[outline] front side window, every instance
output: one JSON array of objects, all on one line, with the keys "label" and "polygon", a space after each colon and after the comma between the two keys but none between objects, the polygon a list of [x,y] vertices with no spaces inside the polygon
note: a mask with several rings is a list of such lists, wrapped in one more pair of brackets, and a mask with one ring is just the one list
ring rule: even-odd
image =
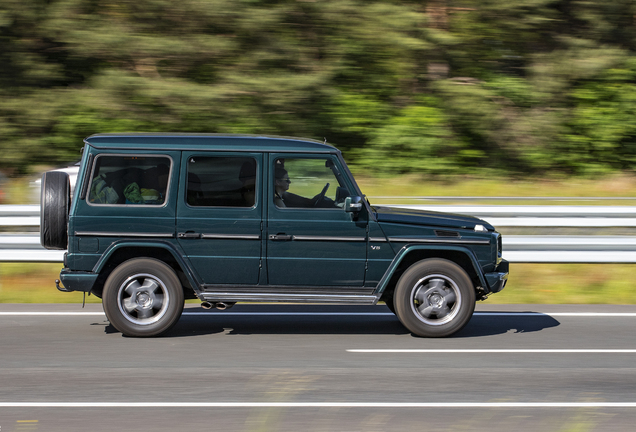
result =
[{"label": "front side window", "polygon": [[343,206],[345,198],[352,195],[345,184],[343,176],[340,171],[331,159],[283,158],[276,160],[274,166],[274,202],[277,207],[282,208],[337,208]]},{"label": "front side window", "polygon": [[255,159],[250,157],[218,157],[198,156],[189,158],[187,171],[188,183],[186,197],[188,205],[195,207],[251,207],[255,206],[256,173],[257,165]]},{"label": "front side window", "polygon": [[88,201],[93,204],[148,205],[163,205],[166,200],[171,163],[171,159],[165,156],[145,156],[101,155],[96,157],[90,189],[88,197]]}]

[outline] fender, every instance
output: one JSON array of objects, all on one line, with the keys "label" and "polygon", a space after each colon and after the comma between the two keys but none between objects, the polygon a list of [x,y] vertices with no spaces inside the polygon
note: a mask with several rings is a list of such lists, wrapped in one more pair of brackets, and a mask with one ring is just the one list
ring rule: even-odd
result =
[{"label": "fender", "polygon": [[463,253],[469,258],[478,277],[481,285],[484,289],[488,289],[489,286],[486,282],[483,272],[475,255],[471,249],[462,246],[430,245],[407,244],[398,251],[398,252],[380,281],[377,286],[374,294],[378,295],[378,297],[382,294],[391,278],[399,266],[402,260],[411,252],[421,250],[429,251],[433,250],[442,251],[451,251]]},{"label": "fender", "polygon": [[122,240],[113,242],[103,254],[92,270],[93,273],[98,274],[102,271],[105,266],[114,253],[122,248],[135,247],[162,249],[167,250],[174,258],[183,271],[190,284],[197,295],[200,293],[200,288],[201,284],[198,277],[193,271],[189,264],[183,258],[184,254],[179,246],[167,241],[158,240],[146,241],[139,241]]}]

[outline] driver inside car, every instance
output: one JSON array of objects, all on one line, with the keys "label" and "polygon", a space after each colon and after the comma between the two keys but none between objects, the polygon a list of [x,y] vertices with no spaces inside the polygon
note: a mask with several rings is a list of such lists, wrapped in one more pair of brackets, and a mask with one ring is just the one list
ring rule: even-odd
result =
[{"label": "driver inside car", "polygon": [[287,172],[284,168],[280,167],[275,167],[275,192],[274,201],[277,207],[281,207],[282,208],[287,207],[283,198],[286,194],[286,192],[289,188],[291,181]]},{"label": "driver inside car", "polygon": [[301,195],[289,192],[290,184],[292,183],[287,170],[283,167],[283,163],[277,163],[274,172],[274,203],[279,208],[332,208],[336,207],[332,199],[325,197],[325,193],[329,189],[330,183],[325,184],[322,191],[312,198],[307,198]]}]

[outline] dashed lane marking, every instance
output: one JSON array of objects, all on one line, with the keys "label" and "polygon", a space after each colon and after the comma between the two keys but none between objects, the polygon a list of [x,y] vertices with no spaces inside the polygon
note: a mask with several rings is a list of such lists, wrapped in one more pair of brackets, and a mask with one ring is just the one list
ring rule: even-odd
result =
[{"label": "dashed lane marking", "polygon": [[636,402],[475,402],[342,402],[134,402],[0,402],[0,407],[9,408],[107,408],[255,408],[328,408],[332,407],[341,408],[636,408]]},{"label": "dashed lane marking", "polygon": [[609,353],[618,354],[632,354],[636,353],[636,349],[348,349],[347,352],[356,353],[425,353],[429,354],[448,353],[460,353],[489,354],[493,353],[516,354],[531,353],[562,354],[605,354]]}]

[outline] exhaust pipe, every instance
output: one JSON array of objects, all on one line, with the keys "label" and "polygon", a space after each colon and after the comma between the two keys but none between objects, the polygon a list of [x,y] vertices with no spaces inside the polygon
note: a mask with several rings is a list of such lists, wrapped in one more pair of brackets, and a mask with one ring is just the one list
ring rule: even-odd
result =
[{"label": "exhaust pipe", "polygon": [[211,302],[205,301],[201,303],[201,307],[208,310],[214,308],[218,309],[219,310],[225,310],[230,308],[236,303],[234,302],[230,302],[226,303],[222,302]]}]

